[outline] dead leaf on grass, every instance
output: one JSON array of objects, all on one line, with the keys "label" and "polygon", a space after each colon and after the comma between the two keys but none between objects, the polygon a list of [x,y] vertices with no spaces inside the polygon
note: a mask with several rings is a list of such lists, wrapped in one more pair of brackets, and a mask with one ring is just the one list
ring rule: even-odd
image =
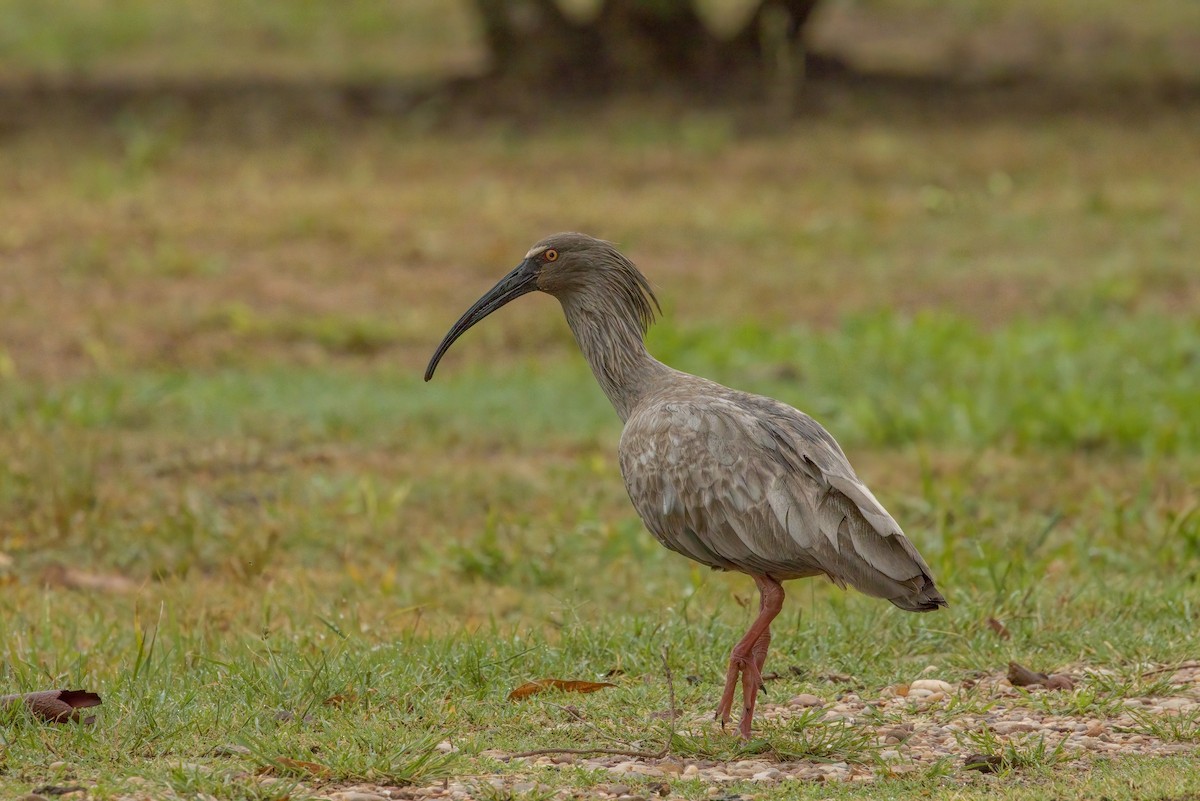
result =
[{"label": "dead leaf on grass", "polygon": [[30,796],[24,796],[21,798],[43,798],[47,796],[64,796],[76,793],[86,794],[88,789],[80,785],[43,785],[33,788]]},{"label": "dead leaf on grass", "polygon": [[103,702],[98,694],[82,690],[50,690],[30,693],[0,696],[0,707],[7,707],[17,702],[24,702],[34,715],[47,722],[59,723],[70,721],[80,721],[88,725],[95,721],[95,716],[81,717],[79,710],[99,705]]},{"label": "dead leaf on grass", "polygon": [[1008,640],[1011,639],[1011,633],[1002,622],[994,617],[989,617],[987,620],[988,627],[999,637],[1004,640]]},{"label": "dead leaf on grass", "polygon": [[76,590],[98,591],[119,594],[135,592],[138,588],[138,584],[127,577],[117,574],[102,574],[90,573],[71,567],[55,563],[46,567],[42,574],[43,585]]},{"label": "dead leaf on grass", "polygon": [[964,770],[974,770],[984,773],[995,773],[1004,767],[1004,760],[1000,755],[972,754],[965,758]]},{"label": "dead leaf on grass", "polygon": [[1008,680],[1014,686],[1022,687],[1037,684],[1044,684],[1050,677],[1046,674],[1033,671],[1015,662],[1010,661],[1008,667]]},{"label": "dead leaf on grass", "polygon": [[548,678],[526,683],[511,691],[508,696],[508,700],[515,701],[524,699],[548,690],[557,690],[566,692],[585,693],[592,693],[607,687],[612,687],[617,685],[607,682],[595,682],[575,680],[564,680],[552,678]]},{"label": "dead leaf on grass", "polygon": [[1008,679],[1013,686],[1023,687],[1039,685],[1048,690],[1070,690],[1074,688],[1074,681],[1070,676],[1063,674],[1056,674],[1048,675],[1044,673],[1033,671],[1015,662],[1010,662],[1008,669]]},{"label": "dead leaf on grass", "polygon": [[1074,681],[1071,677],[1064,674],[1052,674],[1044,685],[1047,690],[1070,690],[1074,689]]}]

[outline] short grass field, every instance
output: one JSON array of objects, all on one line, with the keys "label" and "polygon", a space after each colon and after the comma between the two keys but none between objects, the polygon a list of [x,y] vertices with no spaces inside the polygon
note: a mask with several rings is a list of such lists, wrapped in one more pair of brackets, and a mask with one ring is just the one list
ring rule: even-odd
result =
[{"label": "short grass field", "polygon": [[[420,377],[448,325],[546,233],[575,228],[614,240],[642,267],[664,304],[649,349],[671,365],[787,401],[823,421],[929,561],[951,608],[919,617],[817,580],[794,582],[775,629],[768,700],[875,698],[922,677],[964,686],[1016,663],[1077,677],[1073,691],[1012,693],[1007,703],[1083,720],[1116,720],[1133,700],[1171,695],[1161,671],[1200,658],[1200,113],[1194,94],[1055,86],[1077,102],[1046,102],[1037,86],[899,93],[867,83],[815,90],[794,122],[763,125],[751,107],[701,108],[650,95],[591,104],[547,102],[533,117],[450,115],[435,105],[363,114],[322,103],[183,102],[154,91],[118,108],[21,89],[28,80],[135,82],[172,74],[379,77],[396,51],[398,83],[479,63],[466,13],[443,19],[419,2],[400,23],[360,2],[342,17],[266,4],[240,29],[223,12],[234,3],[189,2],[187,31],[178,33],[157,3],[82,4],[94,27],[39,1],[6,4],[4,86],[12,114],[0,124],[0,695],[72,687],[102,694],[94,723],[44,724],[18,705],[0,709],[0,797],[86,791],[87,799],[330,798],[353,787],[394,797],[591,798],[617,781],[601,768],[508,759],[514,752],[558,748],[666,751],[665,764],[844,763],[873,782],[712,781],[682,772],[621,778],[627,795],[679,798],[1041,798],[1180,799],[1200,797],[1199,714],[1136,718],[1145,737],[1188,746],[1170,756],[1071,756],[1055,744],[964,729],[958,753],[913,767],[878,742],[870,716],[851,726],[816,715],[764,717],[748,746],[703,717],[716,705],[729,648],[752,618],[753,582],[704,570],[655,544],[626,499],[614,456],[621,425],[587,371],[554,300],[532,295],[488,319],[453,347],[430,384]],[[994,700],[966,691],[907,716],[919,726],[986,713]],[[550,677],[615,684],[593,694],[506,698],[522,682]],[[1006,757],[996,773],[963,770],[971,753]],[[1176,42],[1176,6],[1164,3],[1161,42]]]}]

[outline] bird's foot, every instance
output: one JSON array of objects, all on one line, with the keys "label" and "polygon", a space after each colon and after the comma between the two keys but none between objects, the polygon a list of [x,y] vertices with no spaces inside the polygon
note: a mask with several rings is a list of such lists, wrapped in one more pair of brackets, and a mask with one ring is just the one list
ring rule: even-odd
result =
[{"label": "bird's foot", "polygon": [[731,719],[734,694],[736,690],[738,678],[742,671],[742,662],[735,653],[731,657],[727,673],[724,689],[714,717],[721,725],[723,730]]},{"label": "bird's foot", "polygon": [[739,725],[739,736],[744,740],[749,740],[751,736],[751,726],[756,704],[758,692],[762,686],[761,674],[755,660],[749,659],[743,668],[742,673],[743,701],[743,710]]},{"label": "bird's foot", "polygon": [[751,723],[756,702],[757,693],[763,686],[761,675],[755,660],[751,654],[741,655],[736,650],[731,656],[724,689],[714,717],[721,725],[723,731],[732,718],[733,699],[740,679],[743,691],[743,708],[738,730],[739,736],[743,739],[749,739]]}]

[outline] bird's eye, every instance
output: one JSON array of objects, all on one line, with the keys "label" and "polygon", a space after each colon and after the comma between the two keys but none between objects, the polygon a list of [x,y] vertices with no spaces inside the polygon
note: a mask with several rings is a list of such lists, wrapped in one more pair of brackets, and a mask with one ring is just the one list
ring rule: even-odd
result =
[{"label": "bird's eye", "polygon": [[553,262],[557,260],[559,256],[558,252],[554,249],[547,249],[543,254],[543,259],[547,262]]}]

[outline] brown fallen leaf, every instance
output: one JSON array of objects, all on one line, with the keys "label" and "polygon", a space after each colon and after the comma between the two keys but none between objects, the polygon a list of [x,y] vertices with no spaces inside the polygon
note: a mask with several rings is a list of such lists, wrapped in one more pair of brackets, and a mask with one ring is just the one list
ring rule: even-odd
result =
[{"label": "brown fallen leaf", "polygon": [[567,692],[586,693],[592,693],[607,687],[617,686],[608,682],[594,682],[575,680],[564,680],[552,678],[548,678],[526,683],[512,690],[507,697],[510,701],[522,700],[536,694],[553,689]]},{"label": "brown fallen leaf", "polygon": [[287,772],[297,772],[320,777],[326,777],[331,773],[328,768],[318,763],[283,757],[271,759],[271,764],[259,769],[258,774],[264,774],[272,772],[274,768],[281,768]]},{"label": "brown fallen leaf", "polygon": [[984,773],[997,773],[1004,765],[1004,760],[1002,756],[994,754],[990,755],[984,754],[972,754],[964,758],[964,770],[975,770]]},{"label": "brown fallen leaf", "polygon": [[138,588],[138,584],[127,577],[117,574],[98,574],[90,573],[71,567],[56,563],[46,567],[42,574],[42,585],[78,590],[98,591],[119,594],[135,592]]},{"label": "brown fallen leaf", "polygon": [[1023,687],[1035,684],[1040,684],[1044,685],[1049,678],[1047,674],[1033,671],[1015,662],[1010,661],[1008,667],[1008,679],[1013,686]]},{"label": "brown fallen leaf", "polygon": [[322,702],[324,706],[340,708],[348,704],[354,703],[358,701],[358,694],[349,691],[348,693],[336,694],[327,698]]},{"label": "brown fallen leaf", "polygon": [[89,724],[94,722],[95,716],[82,717],[78,710],[100,705],[102,701],[98,694],[82,690],[50,690],[30,693],[0,696],[0,708],[9,706],[17,702],[24,702],[34,715],[47,722],[59,723],[73,720]]},{"label": "brown fallen leaf", "polygon": [[1049,690],[1070,690],[1074,689],[1074,681],[1071,677],[1064,674],[1054,674],[1049,677],[1044,686]]},{"label": "brown fallen leaf", "polygon": [[80,785],[43,785],[32,788],[30,795],[22,796],[21,799],[38,798],[44,798],[48,796],[64,796],[76,793],[80,793],[80,798],[84,797],[88,789]]},{"label": "brown fallen leaf", "polygon": [[986,622],[989,628],[999,637],[1004,640],[1008,640],[1011,639],[1011,634],[1004,624],[994,617],[989,617]]}]

